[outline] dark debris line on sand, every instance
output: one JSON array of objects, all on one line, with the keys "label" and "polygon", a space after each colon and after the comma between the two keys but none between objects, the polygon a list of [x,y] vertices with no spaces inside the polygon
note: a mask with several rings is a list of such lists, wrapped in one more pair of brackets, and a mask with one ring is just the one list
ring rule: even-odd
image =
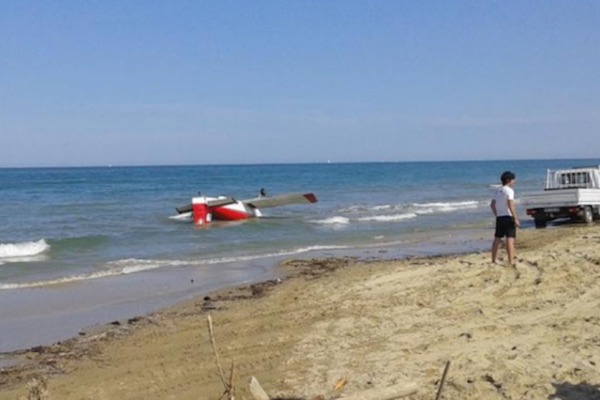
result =
[{"label": "dark debris line on sand", "polygon": [[93,359],[101,353],[101,344],[130,334],[133,330],[133,325],[146,325],[152,322],[152,317],[136,317],[128,319],[126,324],[118,321],[114,321],[102,327],[100,332],[92,334],[83,331],[76,337],[45,346],[35,346],[29,349],[0,354],[0,357],[13,361],[8,367],[0,369],[0,389],[4,386],[20,384],[42,376],[48,376],[64,374],[71,371],[70,362],[85,359]]}]

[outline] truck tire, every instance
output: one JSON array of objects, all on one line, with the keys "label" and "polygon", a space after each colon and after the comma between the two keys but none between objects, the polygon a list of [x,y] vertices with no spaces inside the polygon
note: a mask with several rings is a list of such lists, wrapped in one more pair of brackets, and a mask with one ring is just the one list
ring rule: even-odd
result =
[{"label": "truck tire", "polygon": [[540,217],[534,219],[535,227],[537,229],[547,228],[547,222],[546,218]]},{"label": "truck tire", "polygon": [[593,221],[593,211],[591,207],[589,206],[585,206],[583,209],[583,214],[582,218],[584,223],[589,224],[591,224]]}]

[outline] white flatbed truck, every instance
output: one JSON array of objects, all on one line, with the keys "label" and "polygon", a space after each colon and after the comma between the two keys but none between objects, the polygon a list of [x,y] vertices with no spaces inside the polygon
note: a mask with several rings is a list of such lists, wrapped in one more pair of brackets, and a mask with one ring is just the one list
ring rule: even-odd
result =
[{"label": "white flatbed truck", "polygon": [[543,191],[525,194],[522,199],[522,203],[526,208],[528,215],[534,218],[536,228],[545,228],[548,221],[564,218],[569,218],[573,220],[581,220],[586,223],[592,223],[594,218],[600,218],[600,166],[592,167],[578,167],[569,169],[547,170],[546,185]]}]

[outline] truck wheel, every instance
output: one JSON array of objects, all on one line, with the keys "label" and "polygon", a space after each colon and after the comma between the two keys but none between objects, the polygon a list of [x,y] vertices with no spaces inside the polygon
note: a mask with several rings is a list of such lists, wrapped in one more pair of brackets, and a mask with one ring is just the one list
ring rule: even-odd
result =
[{"label": "truck wheel", "polygon": [[585,206],[583,210],[583,221],[587,224],[591,224],[593,221],[593,212],[591,207],[589,206]]},{"label": "truck wheel", "polygon": [[535,218],[534,221],[536,230],[537,229],[546,228],[547,226],[547,220],[544,218]]}]

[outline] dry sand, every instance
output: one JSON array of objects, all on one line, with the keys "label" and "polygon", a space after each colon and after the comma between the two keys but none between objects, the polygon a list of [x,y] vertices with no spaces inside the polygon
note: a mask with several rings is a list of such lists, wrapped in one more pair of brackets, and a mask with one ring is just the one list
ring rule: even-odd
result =
[{"label": "dry sand", "polygon": [[36,348],[19,355],[24,364],[0,372],[0,399],[27,399],[27,384],[34,377],[45,377],[51,399],[219,399],[223,391],[209,339],[206,315],[211,314],[221,361],[227,371],[234,361],[236,399],[251,399],[247,382],[254,375],[273,399],[309,399],[328,394],[340,377],[348,380],[342,396],[358,395],[363,398],[381,388],[417,387],[417,392],[404,399],[434,399],[445,363],[452,361],[441,399],[600,399],[600,226],[577,225],[519,233],[517,271],[490,263],[488,253],[389,261],[357,262],[345,259],[291,261],[280,267],[291,274],[281,282],[268,282],[212,294],[210,303],[201,299],[130,321],[53,346]]}]

